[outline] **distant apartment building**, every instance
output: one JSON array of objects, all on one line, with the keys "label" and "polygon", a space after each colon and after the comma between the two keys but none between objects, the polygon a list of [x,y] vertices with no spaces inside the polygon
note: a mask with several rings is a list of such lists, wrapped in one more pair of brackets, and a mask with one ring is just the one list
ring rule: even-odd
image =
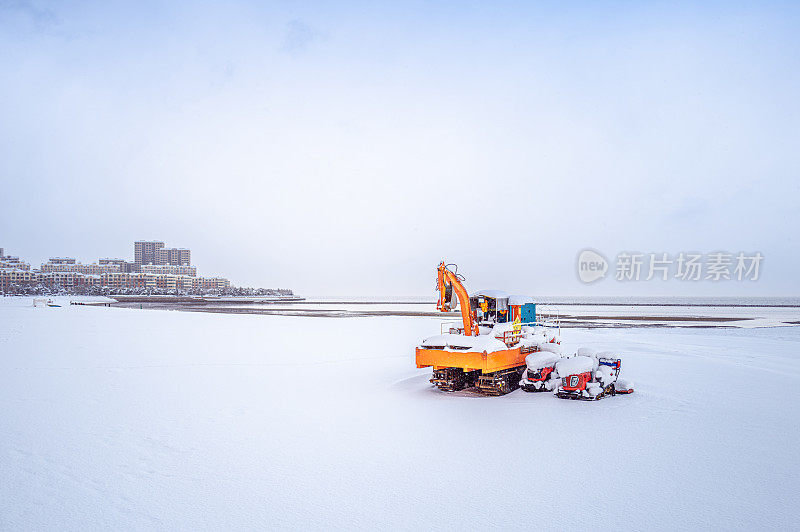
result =
[{"label": "distant apartment building", "polygon": [[140,269],[141,273],[161,274],[178,275],[195,277],[197,273],[195,266],[183,265],[175,265],[167,264],[163,265],[142,265]]},{"label": "distant apartment building", "polygon": [[156,255],[155,264],[160,265],[174,265],[187,266],[191,264],[191,253],[189,249],[181,248],[166,248],[158,250]]},{"label": "distant apartment building", "polygon": [[48,263],[51,264],[76,264],[76,259],[71,257],[54,257],[49,259]]},{"label": "distant apartment building", "polygon": [[119,266],[119,271],[125,271],[125,267],[127,263],[124,259],[112,258],[100,258],[97,263],[102,266],[105,265],[115,265]]},{"label": "distant apartment building", "polygon": [[141,280],[138,274],[132,274],[121,272],[111,272],[100,276],[100,286],[110,287],[115,289],[129,287],[139,287],[139,283],[135,281]]},{"label": "distant apartment building", "polygon": [[101,275],[84,274],[73,271],[54,271],[56,272],[38,273],[35,281],[45,285],[59,287],[70,290],[80,286],[88,287],[100,285]]},{"label": "distant apartment building", "polygon": [[165,248],[164,241],[136,241],[134,244],[134,263],[139,266],[144,265],[166,265],[187,266],[191,264],[191,250],[184,248]]},{"label": "distant apartment building", "polygon": [[147,264],[156,264],[158,253],[159,250],[163,249],[165,245],[163,241],[136,241],[134,244],[134,263],[138,265]]},{"label": "distant apartment building", "polygon": [[116,265],[120,267],[118,271],[125,272],[136,272],[140,271],[140,266],[134,262],[129,262],[123,259],[115,258],[102,258],[98,260],[99,266],[112,265]]},{"label": "distant apartment building", "polygon": [[216,277],[212,278],[206,278],[198,277],[193,284],[193,289],[220,289],[218,290],[226,289],[230,287],[230,282],[228,279]]},{"label": "distant apartment building", "polygon": [[35,283],[37,280],[38,275],[31,271],[15,269],[2,269],[0,272],[0,291],[5,292],[9,290],[14,285],[29,285]]},{"label": "distant apartment building", "polygon": [[19,257],[3,255],[0,259],[0,269],[13,269],[25,271],[29,271],[31,266],[27,263],[21,261]]},{"label": "distant apartment building", "polygon": [[116,272],[123,271],[119,264],[83,264],[79,262],[74,264],[54,264],[50,263],[42,264],[40,268],[40,273],[65,272],[72,272],[87,275],[100,275],[101,273]]}]

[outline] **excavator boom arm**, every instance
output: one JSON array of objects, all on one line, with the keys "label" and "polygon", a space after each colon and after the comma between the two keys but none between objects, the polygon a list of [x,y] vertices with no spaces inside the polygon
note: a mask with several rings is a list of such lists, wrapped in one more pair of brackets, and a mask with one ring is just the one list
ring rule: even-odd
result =
[{"label": "excavator boom arm", "polygon": [[444,262],[441,262],[438,267],[437,283],[440,291],[440,298],[437,306],[441,311],[446,304],[445,299],[445,289],[448,284],[454,290],[458,298],[461,312],[464,329],[464,334],[468,336],[477,335],[477,325],[472,314],[468,292],[466,290],[456,274],[449,270]]}]

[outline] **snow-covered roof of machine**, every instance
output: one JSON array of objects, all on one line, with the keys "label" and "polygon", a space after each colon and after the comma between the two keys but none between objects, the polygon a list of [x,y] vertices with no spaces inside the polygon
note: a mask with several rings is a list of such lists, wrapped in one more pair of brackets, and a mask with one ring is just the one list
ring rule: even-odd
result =
[{"label": "snow-covered roof of machine", "polygon": [[597,368],[597,359],[586,356],[575,356],[573,357],[559,360],[556,365],[556,369],[560,376],[565,376],[578,374],[593,371]]},{"label": "snow-covered roof of machine", "polygon": [[470,294],[470,297],[486,297],[496,299],[502,299],[509,298],[509,294],[507,292],[500,290],[480,290]]},{"label": "snow-covered roof of machine", "polygon": [[553,365],[562,358],[557,354],[549,352],[537,352],[527,355],[525,359],[527,367],[530,369],[542,369]]},{"label": "snow-covered roof of machine", "polygon": [[529,296],[515,294],[509,296],[509,305],[515,306],[535,303],[534,299]]}]

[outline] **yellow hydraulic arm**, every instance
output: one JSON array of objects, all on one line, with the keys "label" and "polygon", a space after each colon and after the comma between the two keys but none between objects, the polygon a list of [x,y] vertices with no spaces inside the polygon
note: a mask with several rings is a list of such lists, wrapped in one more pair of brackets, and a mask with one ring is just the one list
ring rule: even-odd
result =
[{"label": "yellow hydraulic arm", "polygon": [[448,269],[445,263],[441,262],[437,269],[437,284],[440,296],[437,305],[437,309],[444,311],[450,311],[449,304],[446,297],[446,290],[448,286],[455,291],[458,298],[461,312],[465,335],[470,336],[478,334],[477,322],[472,313],[470,305],[469,295],[456,274]]}]

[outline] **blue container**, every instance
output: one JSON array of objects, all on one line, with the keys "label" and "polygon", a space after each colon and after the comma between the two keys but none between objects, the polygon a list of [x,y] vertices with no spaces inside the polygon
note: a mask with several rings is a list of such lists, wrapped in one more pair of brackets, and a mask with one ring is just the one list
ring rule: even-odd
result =
[{"label": "blue container", "polygon": [[521,319],[522,323],[532,323],[536,321],[536,304],[532,303],[529,303],[521,306]]}]

